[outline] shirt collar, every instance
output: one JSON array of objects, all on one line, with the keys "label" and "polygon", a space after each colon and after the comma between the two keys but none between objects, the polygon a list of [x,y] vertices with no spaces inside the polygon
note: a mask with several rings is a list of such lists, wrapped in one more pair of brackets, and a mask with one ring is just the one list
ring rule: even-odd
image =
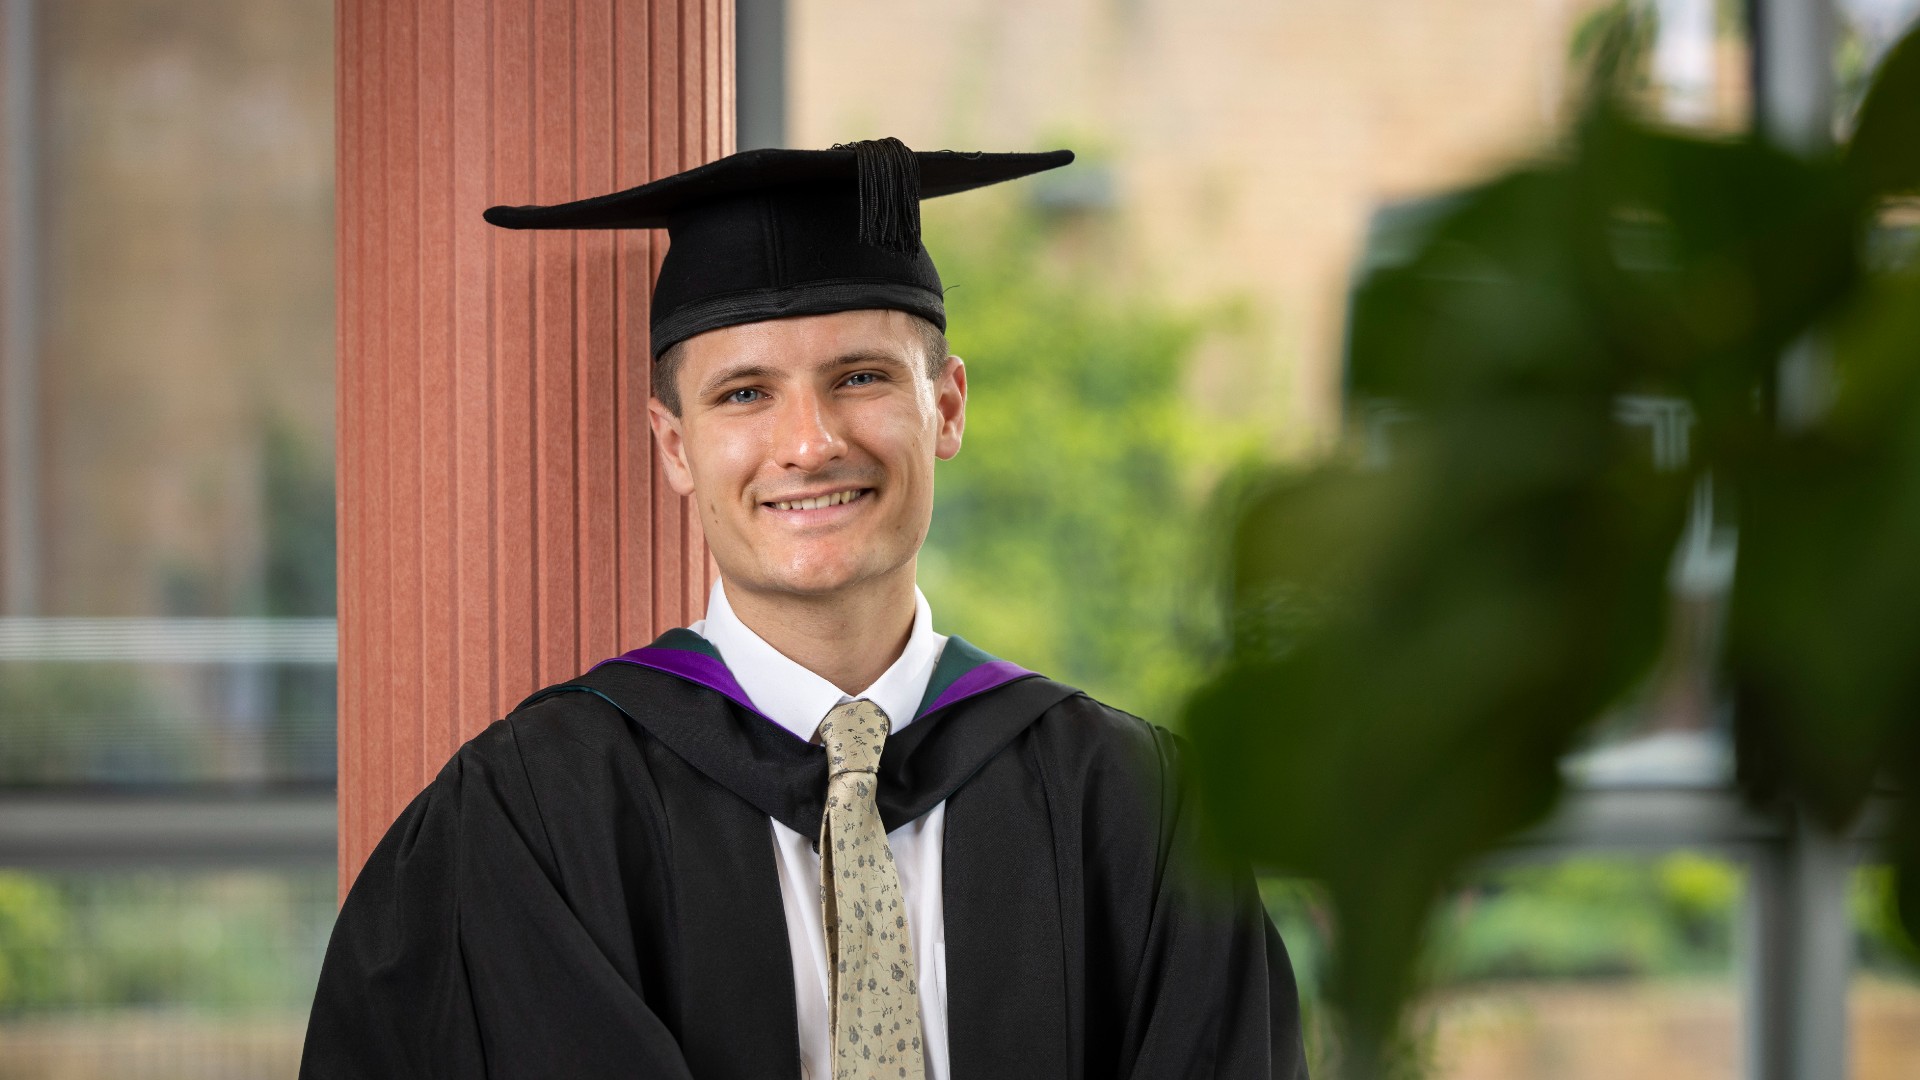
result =
[{"label": "shirt collar", "polygon": [[900,655],[874,683],[858,695],[848,695],[828,681],[777,650],[739,620],[727,600],[721,581],[714,581],[705,618],[688,627],[713,645],[756,709],[800,739],[811,741],[821,721],[834,706],[863,697],[881,708],[889,718],[891,731],[898,731],[913,720],[947,639],[933,631],[929,604],[919,589],[915,587],[915,615],[908,640]]}]

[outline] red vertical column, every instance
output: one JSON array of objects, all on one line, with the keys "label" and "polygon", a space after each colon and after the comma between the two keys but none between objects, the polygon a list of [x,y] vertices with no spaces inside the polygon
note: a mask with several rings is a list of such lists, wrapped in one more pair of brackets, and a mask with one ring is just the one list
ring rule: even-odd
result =
[{"label": "red vertical column", "polygon": [[507,233],[483,224],[486,205],[557,202],[633,185],[716,158],[733,147],[731,0],[342,0],[338,7],[338,474],[340,549],[340,867],[343,892],[386,826],[458,745],[533,690],[698,616],[712,573],[694,516],[663,482],[648,434],[648,295],[666,240],[651,233]]}]

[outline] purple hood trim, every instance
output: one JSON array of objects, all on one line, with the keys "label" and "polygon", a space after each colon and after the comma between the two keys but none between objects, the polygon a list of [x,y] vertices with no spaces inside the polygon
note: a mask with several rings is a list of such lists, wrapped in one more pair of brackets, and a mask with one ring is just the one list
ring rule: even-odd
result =
[{"label": "purple hood trim", "polygon": [[[768,719],[753,703],[721,659],[701,652],[660,646],[647,646],[601,662],[595,668],[608,664],[623,663],[650,668],[714,690],[755,715]],[[1009,661],[995,659],[980,664],[964,672],[917,715],[922,716],[1035,673]]]},{"label": "purple hood trim", "polygon": [[725,665],[718,658],[687,650],[649,646],[633,650],[595,665],[595,669],[606,664],[625,663],[654,669],[714,690],[756,715],[764,717]]},{"label": "purple hood trim", "polygon": [[924,716],[959,701],[985,692],[1015,680],[1037,674],[1009,661],[991,660],[967,671],[956,679],[930,704],[919,715]]}]

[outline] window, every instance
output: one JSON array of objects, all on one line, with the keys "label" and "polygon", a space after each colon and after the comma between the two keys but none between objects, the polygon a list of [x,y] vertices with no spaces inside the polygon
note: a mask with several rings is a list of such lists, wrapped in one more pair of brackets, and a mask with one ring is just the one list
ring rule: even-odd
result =
[{"label": "window", "polygon": [[190,1075],[289,1075],[334,906],[333,834],[332,209],[332,8],[327,2],[178,4],[145,0],[8,0],[0,15],[0,601],[0,1041],[9,1063],[35,1075],[124,1076],[135,1064]]}]

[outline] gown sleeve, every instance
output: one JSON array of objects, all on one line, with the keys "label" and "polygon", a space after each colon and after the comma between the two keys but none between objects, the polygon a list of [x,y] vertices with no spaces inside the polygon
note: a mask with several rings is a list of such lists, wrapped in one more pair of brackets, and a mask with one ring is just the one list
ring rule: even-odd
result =
[{"label": "gown sleeve", "polygon": [[1175,737],[1153,726],[1160,792],[1158,868],[1150,895],[1144,898],[1145,941],[1137,961],[1121,964],[1134,972],[1121,1047],[1120,1075],[1131,1078],[1214,1077],[1241,1080],[1308,1080],[1297,986],[1287,951],[1261,900],[1251,872],[1245,865],[1223,869],[1204,853],[1196,796],[1182,784]]},{"label": "gown sleeve", "polygon": [[598,947],[568,905],[534,796],[514,745],[510,722],[504,721],[464,747],[393,823],[364,866],[343,905],[326,951],[306,1036],[300,1080],[395,1078],[621,1077],[625,1080],[692,1080],[673,1034]]}]

